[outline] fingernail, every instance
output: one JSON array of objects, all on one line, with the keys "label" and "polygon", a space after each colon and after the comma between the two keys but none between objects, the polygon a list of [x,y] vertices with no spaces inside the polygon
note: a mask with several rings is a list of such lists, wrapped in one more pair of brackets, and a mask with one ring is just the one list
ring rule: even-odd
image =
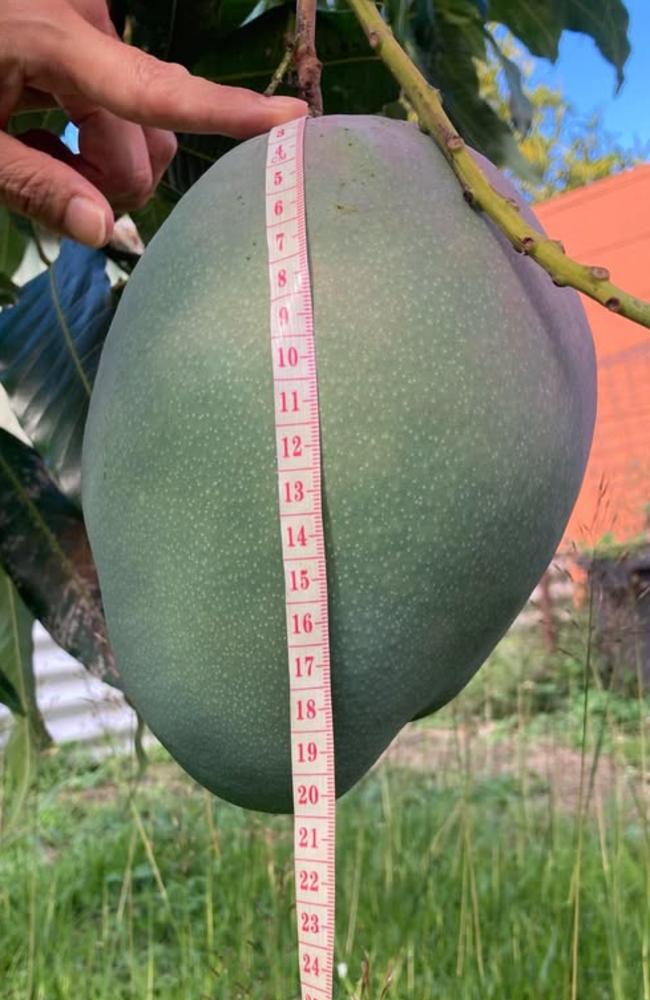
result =
[{"label": "fingernail", "polygon": [[82,243],[95,247],[102,247],[106,242],[108,229],[106,215],[103,209],[90,199],[83,196],[74,196],[67,205],[63,221],[63,226],[67,234]]}]

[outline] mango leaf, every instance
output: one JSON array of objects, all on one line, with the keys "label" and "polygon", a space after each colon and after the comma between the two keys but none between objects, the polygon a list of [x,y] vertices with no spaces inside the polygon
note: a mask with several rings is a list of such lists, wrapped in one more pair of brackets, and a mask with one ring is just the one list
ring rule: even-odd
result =
[{"label": "mango leaf", "polygon": [[103,343],[117,303],[105,271],[105,254],[64,239],[57,260],[44,272],[23,286],[18,304],[3,311],[0,317],[0,381],[7,392],[13,409],[23,429],[46,462],[48,468],[61,488],[75,503],[80,504],[81,446],[91,389]]},{"label": "mango leaf", "polygon": [[509,94],[509,108],[512,124],[521,134],[525,135],[529,132],[532,125],[534,111],[532,103],[523,89],[523,77],[519,67],[505,55],[492,35],[486,29],[486,35],[503,70]]},{"label": "mango leaf", "polygon": [[26,718],[29,723],[31,739],[37,749],[41,749],[50,744],[51,740],[39,711],[36,698],[36,685],[33,668],[33,648],[32,631],[35,617],[29,612],[9,577],[0,566],[0,685],[7,684],[16,696],[13,703],[4,702],[14,713]]},{"label": "mango leaf", "polygon": [[478,97],[470,82],[464,82],[456,67],[452,72],[454,82],[448,81],[443,91],[445,109],[462,137],[475,149],[482,153],[498,166],[507,167],[524,180],[533,181],[537,179],[536,169],[521,153],[513,134],[507,126],[487,103]]},{"label": "mango leaf", "polygon": [[148,0],[128,0],[127,6],[130,17],[132,40],[134,44],[161,58],[189,65],[206,49],[213,49],[218,40],[231,32],[243,23],[256,6],[258,0],[184,0],[183,4],[175,0],[159,0],[155,4]]},{"label": "mango leaf", "polygon": [[[166,180],[164,184],[160,185],[154,195],[144,207],[130,213],[133,220],[144,243],[148,244],[172,210],[179,197],[170,189],[171,182]],[[176,158],[170,167],[170,171],[176,162]],[[201,137],[191,136],[192,139]]]},{"label": "mango leaf", "polygon": [[560,38],[564,25],[564,15],[566,4],[556,0],[489,0],[489,20],[503,24],[518,38],[519,38],[533,55],[555,61],[558,55]]},{"label": "mango leaf", "polygon": [[35,130],[45,130],[59,136],[63,133],[69,122],[69,118],[64,111],[57,107],[39,110],[29,109],[18,111],[11,116],[8,126],[8,131],[13,135],[19,135],[25,132]]},{"label": "mango leaf", "polygon": [[11,280],[9,276],[0,272],[0,307],[7,306],[13,306],[18,301],[20,290]]},{"label": "mango leaf", "polygon": [[623,0],[601,0],[597,4],[587,0],[489,0],[489,19],[503,24],[524,43],[532,54],[555,61],[558,55],[559,42],[563,29],[584,33],[592,37],[602,54],[616,68],[618,85],[623,82],[623,68],[630,51],[628,36],[629,16]]},{"label": "mango leaf", "polygon": [[506,79],[509,92],[509,107],[511,119],[514,127],[525,136],[530,130],[533,119],[533,105],[523,90],[523,79],[519,67],[511,60],[501,53],[501,61]]},{"label": "mango leaf", "polygon": [[[34,619],[25,606],[8,576],[0,568],[0,698],[11,710],[15,717],[9,742],[4,752],[5,803],[9,803],[9,811],[5,809],[4,824],[5,831],[13,824],[23,805],[32,779],[35,761],[39,752],[51,744],[51,739],[37,704],[35,679],[33,669],[33,650],[32,631]],[[10,689],[14,696],[6,701],[1,695]]]},{"label": "mango leaf", "polygon": [[2,672],[2,668],[0,665],[0,703],[8,708],[13,714],[23,715],[24,711],[18,693],[15,689],[6,675]]},{"label": "mango leaf", "polygon": [[22,261],[27,243],[26,237],[15,223],[11,213],[4,207],[0,205],[0,273],[12,277]]},{"label": "mango leaf", "polygon": [[[352,11],[318,11],[316,28],[319,59],[323,64],[322,87],[324,104],[327,114],[346,113],[374,113],[398,95],[399,89],[391,74],[370,47],[365,35]],[[192,66],[193,71],[217,82],[263,91],[283,57],[291,28],[292,6],[284,5],[269,10],[229,36],[217,50],[207,53]],[[278,93],[296,93],[285,83]]]},{"label": "mango leaf", "polygon": [[384,105],[396,100],[399,95],[399,88],[393,76],[371,48],[354,15],[348,11],[321,13],[317,24],[319,56],[323,63],[322,89],[325,108],[328,114],[364,114],[380,112]]},{"label": "mango leaf", "polygon": [[90,672],[101,679],[118,686],[118,674],[108,640],[98,581],[82,516],[77,507],[57,489],[38,453],[4,430],[0,430],[0,559],[26,605],[60,646],[84,664]]},{"label": "mango leaf", "polygon": [[616,70],[618,90],[624,81],[623,68],[631,50],[628,36],[629,14],[622,0],[601,0],[596,4],[583,0],[566,0],[566,29],[583,33],[592,37],[603,57],[609,61]]},{"label": "mango leaf", "polygon": [[[200,135],[183,133],[178,135],[178,150],[164,177],[156,195],[164,199],[163,205],[170,205],[169,211],[178,200],[199,178],[207,169],[223,155],[238,144],[237,140],[217,135]],[[139,214],[135,214],[134,218],[139,228]],[[159,204],[157,213],[159,218],[161,205]],[[154,221],[149,217],[148,222]],[[160,223],[164,220],[165,214]]]},{"label": "mango leaf", "polygon": [[9,739],[3,751],[3,799],[2,834],[4,839],[11,833],[17,822],[21,817],[36,770],[37,753],[31,738],[29,723],[25,716],[15,716]]},{"label": "mango leaf", "polygon": [[487,102],[480,97],[476,60],[485,60],[487,34],[479,11],[472,0],[438,0],[433,10],[427,0],[392,0],[388,8],[391,23],[396,34],[429,81],[441,91],[445,109],[458,131],[468,143],[499,165],[507,166],[521,177],[533,180],[534,169],[520,152],[512,132]]}]

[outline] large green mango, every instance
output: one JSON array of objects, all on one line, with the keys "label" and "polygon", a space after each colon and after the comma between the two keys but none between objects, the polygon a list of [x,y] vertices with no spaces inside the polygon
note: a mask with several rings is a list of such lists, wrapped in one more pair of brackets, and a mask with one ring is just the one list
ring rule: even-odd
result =
[{"label": "large green mango", "polygon": [[[306,129],[306,206],[321,407],[325,530],[330,594],[332,677],[338,795],[353,786],[407,721],[441,707],[466,684],[516,615],[554,553],[581,482],[592,433],[595,404],[594,356],[590,334],[576,293],[558,289],[533,262],[516,254],[487,220],[469,208],[448,165],[434,143],[410,124],[373,117],[333,117],[308,121]],[[154,732],[194,778],[225,799],[259,810],[291,811],[288,676],[272,395],[264,184],[266,137],[257,137],[224,156],[190,191],[153,241],[127,287],[104,349],[91,404],[84,448],[83,499],[91,542],[97,562],[109,628],[126,692]]]}]

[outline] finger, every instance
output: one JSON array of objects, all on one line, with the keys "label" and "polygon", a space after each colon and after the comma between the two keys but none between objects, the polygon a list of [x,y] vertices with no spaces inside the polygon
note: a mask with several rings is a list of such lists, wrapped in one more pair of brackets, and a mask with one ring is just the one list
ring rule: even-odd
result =
[{"label": "finger", "polygon": [[96,107],[83,100],[73,99],[62,102],[66,111],[79,130],[78,140],[79,154],[77,169],[103,193],[114,207],[121,211],[128,211],[141,206],[147,201],[153,191],[153,175],[148,146],[141,126],[117,117],[104,109]]},{"label": "finger", "polygon": [[23,133],[18,137],[21,144],[42,152],[66,164],[74,169],[78,158],[60,138],[50,131],[43,129],[32,129]]},{"label": "finger", "polygon": [[34,88],[24,87],[12,114],[16,115],[23,111],[40,110],[48,110],[59,107],[58,103],[52,95],[38,90]]},{"label": "finger", "polygon": [[10,117],[18,106],[23,88],[23,79],[22,74],[16,66],[8,67],[4,66],[0,68],[3,69],[0,90],[0,128],[5,129]]},{"label": "finger", "polygon": [[[80,128],[79,147],[84,160],[91,165],[91,170],[83,169],[84,174],[107,195],[114,207],[126,211],[139,207],[149,199],[176,152],[177,143],[173,132],[135,125],[106,112],[102,114],[89,104],[85,111],[81,105],[83,98],[78,101],[76,109],[68,105],[66,109]],[[104,33],[114,38],[119,38],[111,19],[105,0],[71,0],[74,7],[87,21]]]},{"label": "finger", "polygon": [[113,225],[113,214],[105,198],[90,183],[67,163],[63,162],[4,133],[0,133],[0,202],[13,211],[31,218],[48,228],[71,237],[87,245],[97,247],[104,245],[111,236]]},{"label": "finger", "polygon": [[144,126],[143,131],[149,153],[153,180],[153,190],[155,190],[163,175],[175,156],[178,144],[174,133],[170,131]]},{"label": "finger", "polygon": [[[112,198],[110,191],[103,187],[98,172],[91,169],[83,161],[81,155],[75,155],[63,142],[50,132],[43,130],[31,130],[21,135],[20,139],[22,143],[46,153],[80,172],[106,195],[114,208],[123,211],[128,211],[145,203],[156,188],[162,175],[171,161],[176,150],[177,143],[174,134],[161,130],[132,126],[143,133],[144,145],[144,157],[146,161],[146,178],[139,191],[134,191],[130,186],[128,199],[124,194],[120,200]],[[109,182],[108,187],[112,189],[116,186]]]},{"label": "finger", "polygon": [[243,138],[266,131],[278,124],[307,113],[307,105],[298,99],[285,97],[268,97],[245,89],[220,85],[192,75],[182,66],[163,62],[96,29],[70,9],[66,18],[66,31],[42,33],[32,41],[32,85],[48,88],[59,95],[77,94],[123,118],[139,124],[177,131],[219,133],[238,138]]}]

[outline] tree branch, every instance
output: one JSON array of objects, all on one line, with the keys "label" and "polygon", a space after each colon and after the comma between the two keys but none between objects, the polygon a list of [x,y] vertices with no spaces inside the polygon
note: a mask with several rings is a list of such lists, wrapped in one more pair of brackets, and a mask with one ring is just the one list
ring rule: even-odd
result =
[{"label": "tree branch", "polygon": [[295,33],[295,14],[291,12],[288,18],[287,30],[285,34],[285,51],[281,60],[274,72],[269,83],[263,93],[267,96],[272,96],[283,81],[283,80],[294,60],[296,42]]},{"label": "tree branch", "polygon": [[315,43],[317,0],[297,0],[296,32],[294,62],[297,73],[299,94],[307,101],[312,115],[317,117],[323,113],[323,105],[320,84],[322,66],[317,57]]},{"label": "tree branch", "polygon": [[280,63],[274,72],[271,79],[264,92],[265,96],[270,96],[274,95],[278,87],[282,82],[294,58],[295,48],[295,44],[293,40],[287,44],[284,55]]},{"label": "tree branch", "polygon": [[546,238],[523,221],[517,206],[494,189],[470,153],[442,108],[439,94],[427,81],[394,37],[393,32],[381,16],[373,0],[348,0],[368,38],[370,44],[395,77],[416,112],[422,129],[432,136],[446,157],[460,181],[467,200],[482,211],[499,226],[516,250],[529,256],[547,271],[557,285],[573,287],[615,312],[650,328],[650,305],[614,285],[609,279],[609,273],[605,267],[583,265],[566,256],[563,248],[558,241]]}]

